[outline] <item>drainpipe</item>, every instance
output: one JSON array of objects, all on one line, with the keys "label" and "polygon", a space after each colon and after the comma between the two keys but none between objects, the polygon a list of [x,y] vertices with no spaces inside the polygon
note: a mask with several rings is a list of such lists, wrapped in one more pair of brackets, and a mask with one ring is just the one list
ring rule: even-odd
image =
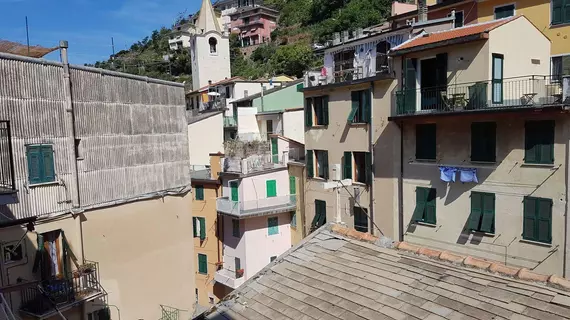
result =
[{"label": "drainpipe", "polygon": [[261,111],[264,112],[264,88],[263,83],[260,83],[261,87]]},{"label": "drainpipe", "polygon": [[570,143],[567,139],[566,144],[566,161],[567,161],[565,170],[566,178],[566,201],[564,219],[564,239],[563,262],[563,277],[566,278],[568,274],[567,269],[568,265],[567,258],[568,258],[567,254],[568,246],[569,246],[568,239],[568,228],[570,227],[569,223],[568,214],[568,207],[570,198],[568,192],[569,192],[569,188],[568,184],[570,179],[569,174],[570,174],[570,170],[568,167],[570,156]]},{"label": "drainpipe", "polygon": [[370,159],[371,159],[370,164],[373,168],[370,168],[371,176],[370,186],[369,207],[369,214],[371,235],[375,235],[374,225],[375,227],[374,216],[374,202],[375,198],[374,193],[375,180],[374,167],[375,169],[374,160],[374,144],[373,137],[374,111],[374,82],[370,82],[370,120],[368,134],[369,145]]},{"label": "drainpipe", "polygon": [[79,209],[80,207],[79,187],[78,168],[76,150],[75,146],[76,140],[76,135],[73,103],[72,98],[72,85],[70,77],[70,72],[68,58],[68,41],[62,40],[59,44],[62,63],[63,65],[65,88],[65,98],[66,112],[65,117],[67,141],[69,157],[68,162],[73,163],[72,174],[73,179],[71,188],[72,190],[72,205],[74,209]]},{"label": "drainpipe", "polygon": [[404,219],[403,206],[403,188],[404,166],[404,162],[403,158],[404,152],[403,153],[404,141],[404,130],[403,123],[401,120],[398,124],[400,131],[400,172],[398,180],[398,213],[399,241],[404,241],[404,230],[403,223],[404,225],[403,217]]}]

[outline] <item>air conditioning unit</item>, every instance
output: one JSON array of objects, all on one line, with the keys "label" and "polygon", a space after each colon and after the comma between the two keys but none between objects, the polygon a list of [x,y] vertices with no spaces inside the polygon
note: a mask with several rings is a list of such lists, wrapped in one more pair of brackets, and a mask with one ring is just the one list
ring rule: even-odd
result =
[{"label": "air conditioning unit", "polygon": [[331,179],[334,181],[340,181],[341,179],[341,165],[339,164],[333,164],[332,169],[332,174]]}]

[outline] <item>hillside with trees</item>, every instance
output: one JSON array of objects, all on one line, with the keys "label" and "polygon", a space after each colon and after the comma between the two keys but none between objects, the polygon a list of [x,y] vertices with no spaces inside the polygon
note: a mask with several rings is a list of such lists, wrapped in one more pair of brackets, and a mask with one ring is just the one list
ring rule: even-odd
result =
[{"label": "hillside with trees", "polygon": [[[253,79],[281,74],[300,77],[306,69],[317,66],[320,62],[314,55],[311,44],[316,42],[321,43],[332,38],[332,33],[367,27],[383,22],[390,13],[391,0],[265,0],[265,5],[276,8],[280,11],[278,27],[272,34],[272,43],[261,45],[248,59],[241,54],[237,35],[232,35],[230,41],[232,76],[240,76]],[[106,61],[98,61],[92,66],[145,76],[181,82],[191,81],[191,64],[188,49],[170,51],[168,43],[170,29],[164,28],[153,31],[151,35],[134,44],[127,50],[122,50]]]}]

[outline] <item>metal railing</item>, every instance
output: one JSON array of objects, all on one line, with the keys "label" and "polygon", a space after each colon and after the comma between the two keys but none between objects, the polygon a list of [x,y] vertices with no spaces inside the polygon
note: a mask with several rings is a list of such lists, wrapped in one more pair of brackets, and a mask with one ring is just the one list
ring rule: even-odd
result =
[{"label": "metal railing", "polygon": [[22,301],[20,309],[25,312],[37,315],[42,315],[52,311],[57,307],[64,306],[78,301],[82,301],[95,294],[102,292],[98,279],[97,265],[94,263],[89,263],[80,267],[80,269],[69,273],[66,278],[59,279],[55,278],[38,282],[37,286],[33,286],[23,289],[21,293],[21,297]]},{"label": "metal railing", "polygon": [[10,121],[0,121],[0,193],[5,192],[12,192],[16,190],[15,182],[15,178],[13,156]]},{"label": "metal railing", "polygon": [[455,84],[451,83],[446,86],[437,86],[425,88],[401,90],[395,93],[396,107],[396,115],[402,115],[454,112],[480,110],[490,110],[504,108],[519,108],[560,104],[563,104],[563,93],[562,82],[557,81],[550,76],[543,76],[531,75],[504,79],[500,81],[496,80],[485,80],[471,83]]},{"label": "metal railing", "polygon": [[361,62],[358,66],[354,67],[354,61],[334,61],[334,70],[329,70],[329,68],[323,67],[310,70],[305,74],[305,87],[312,87],[337,83],[349,82],[356,80],[364,79],[381,75],[386,75],[387,77],[394,76],[393,69],[393,59],[385,54],[378,54],[375,58],[371,58],[369,62]]},{"label": "metal railing", "polygon": [[222,197],[217,199],[217,211],[236,216],[267,212],[274,210],[293,208],[293,210],[296,206],[296,195],[287,195],[285,196],[280,196],[248,201],[233,201],[228,197]]},{"label": "metal railing", "polygon": [[180,319],[180,313],[185,310],[183,310],[168,306],[162,305],[160,305],[161,311],[161,318],[158,320],[176,320]]},{"label": "metal railing", "polygon": [[3,294],[1,292],[0,294],[0,319],[11,320],[16,320],[15,316],[14,315]]}]

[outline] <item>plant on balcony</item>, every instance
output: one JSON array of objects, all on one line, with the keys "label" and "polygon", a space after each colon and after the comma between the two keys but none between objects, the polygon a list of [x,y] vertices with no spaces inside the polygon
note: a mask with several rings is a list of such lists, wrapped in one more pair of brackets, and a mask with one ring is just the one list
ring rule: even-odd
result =
[{"label": "plant on balcony", "polygon": [[79,266],[77,270],[73,271],[73,277],[76,278],[82,275],[89,274],[95,271],[96,269],[96,267],[94,263],[87,263],[80,266]]}]

